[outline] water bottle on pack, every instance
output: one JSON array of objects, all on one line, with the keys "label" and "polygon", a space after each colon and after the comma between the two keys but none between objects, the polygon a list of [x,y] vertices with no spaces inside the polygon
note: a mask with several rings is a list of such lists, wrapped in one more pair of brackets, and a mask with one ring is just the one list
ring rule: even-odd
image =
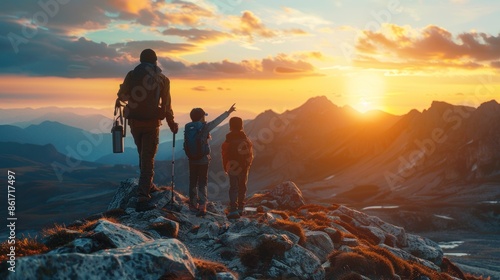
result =
[{"label": "water bottle on pack", "polygon": [[114,121],[113,126],[111,131],[112,135],[112,139],[113,153],[123,153],[124,151],[124,138],[126,135],[126,118],[124,123],[124,120],[122,112],[121,107],[117,101],[117,105],[115,107],[115,115],[116,117],[117,111],[119,111],[119,115]]}]

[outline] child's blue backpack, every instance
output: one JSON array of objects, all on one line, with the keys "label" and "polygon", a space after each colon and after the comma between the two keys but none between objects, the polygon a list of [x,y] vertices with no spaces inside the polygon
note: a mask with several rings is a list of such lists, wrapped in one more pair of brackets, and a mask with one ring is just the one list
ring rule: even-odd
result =
[{"label": "child's blue backpack", "polygon": [[198,160],[209,154],[210,154],[210,148],[208,144],[208,135],[203,136],[203,129],[205,126],[207,124],[199,121],[195,122],[190,122],[185,125],[184,136],[184,149],[187,156],[190,160]]}]

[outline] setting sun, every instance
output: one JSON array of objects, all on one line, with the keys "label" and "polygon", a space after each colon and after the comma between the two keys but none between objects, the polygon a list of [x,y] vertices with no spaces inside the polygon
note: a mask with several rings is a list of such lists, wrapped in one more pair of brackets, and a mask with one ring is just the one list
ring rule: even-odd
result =
[{"label": "setting sun", "polygon": [[385,81],[383,76],[376,73],[366,72],[362,72],[357,75],[353,75],[348,78],[347,94],[349,98],[348,104],[352,104],[353,108],[362,113],[373,110],[383,110],[383,102],[385,90]]}]

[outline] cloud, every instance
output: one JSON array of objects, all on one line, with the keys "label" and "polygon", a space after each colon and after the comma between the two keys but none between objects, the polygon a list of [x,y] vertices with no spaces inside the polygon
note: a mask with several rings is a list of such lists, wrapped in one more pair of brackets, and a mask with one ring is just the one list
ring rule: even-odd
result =
[{"label": "cloud", "polygon": [[316,15],[311,15],[295,9],[288,7],[283,8],[284,13],[282,12],[278,13],[274,16],[277,24],[294,24],[306,27],[312,30],[329,25],[331,25],[331,22],[324,19]]},{"label": "cloud", "polygon": [[293,55],[280,54],[274,57],[270,57],[260,60],[245,60],[238,62],[233,62],[228,60],[224,60],[220,62],[205,62],[190,64],[173,60],[169,58],[160,58],[160,63],[169,76],[190,79],[230,79],[235,78],[239,79],[243,78],[248,79],[276,79],[297,78],[309,76],[315,76],[319,75],[313,65],[304,60],[294,58]]},{"label": "cloud", "polygon": [[[0,59],[2,63],[0,66],[0,73],[40,76],[80,77],[84,78],[91,77],[101,77],[120,76],[124,74],[124,69],[132,67],[133,63],[122,53],[104,43],[98,43],[82,37],[78,38],[57,35],[48,32],[47,30],[39,29],[36,38],[19,41],[14,37],[8,36],[0,36]],[[0,22],[0,29],[5,30],[10,30],[19,28],[19,23],[15,22]],[[15,53],[15,47],[19,49]]]},{"label": "cloud", "polygon": [[272,72],[282,74],[307,73],[312,73],[314,70],[314,66],[311,64],[303,60],[295,60],[291,58],[285,54],[280,54],[276,57],[272,58],[267,58],[262,61],[263,72],[267,72],[268,73]]},{"label": "cloud", "polygon": [[[45,29],[39,29],[36,38],[20,43],[18,55],[14,51],[10,38],[6,36],[0,36],[0,74],[89,78],[102,77],[123,77],[127,72],[135,67],[139,61],[139,53],[146,48],[152,48],[157,52],[159,59],[159,64],[168,76],[190,79],[207,79],[236,78],[255,79],[296,78],[305,76],[318,75],[315,68],[308,60],[314,59],[320,59],[323,54],[316,52],[305,52],[293,54],[280,54],[274,57],[269,57],[262,59],[251,59],[235,62],[227,60],[192,63],[178,60],[178,55],[196,52],[202,50],[198,45],[187,43],[172,43],[159,40],[139,41],[111,44],[96,42],[84,37],[65,36],[60,34],[55,34]],[[0,21],[0,29],[5,30],[20,28],[20,23],[15,20],[5,21]]]},{"label": "cloud", "polygon": [[152,7],[141,9],[138,13],[137,23],[147,26],[162,26],[177,25],[196,26],[202,18],[210,18],[214,16],[213,12],[192,2],[174,0],[170,3],[161,1],[153,2]]},{"label": "cloud", "polygon": [[233,28],[233,32],[239,35],[247,36],[251,38],[255,35],[265,38],[271,38],[277,36],[276,32],[266,27],[261,21],[253,12],[249,11],[244,11],[242,15],[239,20],[238,24]]},{"label": "cloud", "polygon": [[484,33],[468,32],[455,35],[443,28],[434,25],[430,25],[420,30],[416,30],[409,27],[389,24],[384,24],[381,31],[364,31],[362,36],[357,40],[356,49],[358,53],[357,63],[381,68],[390,67],[400,68],[405,67],[432,68],[439,67],[473,69],[494,66],[494,61],[500,60],[500,34],[495,36]]},{"label": "cloud", "polygon": [[34,22],[38,27],[49,28],[53,33],[64,34],[83,34],[88,31],[106,29],[111,22],[122,21],[148,26],[163,26],[178,25],[195,26],[199,24],[202,19],[214,17],[214,12],[206,7],[202,7],[194,3],[176,0],[170,2],[162,1],[140,0],[129,1],[125,0],[87,0],[85,1],[69,1],[65,4],[59,4],[59,1],[3,1],[1,14],[15,18],[22,22]]},{"label": "cloud", "polygon": [[168,28],[161,33],[164,35],[168,35],[179,36],[185,38],[188,42],[198,43],[217,42],[224,39],[234,37],[231,34],[219,31],[209,29],[205,30],[194,28],[186,29],[172,28]]},{"label": "cloud", "polygon": [[274,28],[270,28],[264,24],[260,18],[251,11],[244,11],[240,17],[229,16],[225,24],[226,28],[229,28],[234,36],[231,37],[234,39],[238,37],[246,37],[250,43],[253,43],[256,38],[271,39],[277,39],[282,40],[287,37],[302,36],[309,35],[309,33],[301,28],[295,27],[278,29]]},{"label": "cloud", "polygon": [[191,89],[191,90],[198,91],[207,91],[208,89],[204,86],[197,86],[192,88]]},{"label": "cloud", "polygon": [[306,35],[310,34],[302,29],[298,28],[293,28],[291,29],[284,30],[285,35],[286,34],[295,35]]},{"label": "cloud", "polygon": [[490,63],[491,67],[495,68],[500,69],[500,61],[493,61]]},{"label": "cloud", "polygon": [[146,48],[150,48],[154,50],[159,55],[166,55],[185,54],[197,52],[203,50],[198,46],[192,44],[182,43],[171,43],[159,40],[147,40],[143,41],[133,41],[122,43],[116,43],[109,46],[119,51],[131,54],[134,57],[139,57],[140,52]]}]

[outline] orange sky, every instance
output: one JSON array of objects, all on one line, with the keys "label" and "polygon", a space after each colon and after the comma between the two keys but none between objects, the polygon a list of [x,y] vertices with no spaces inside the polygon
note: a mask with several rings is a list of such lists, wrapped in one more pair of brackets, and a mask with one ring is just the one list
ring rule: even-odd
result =
[{"label": "orange sky", "polygon": [[[326,76],[281,80],[258,79],[250,80],[197,80],[171,79],[174,111],[184,113],[195,107],[225,108],[234,103],[246,111],[257,113],[270,109],[280,112],[297,107],[311,97],[322,95],[326,96],[334,103],[339,106],[349,105],[360,111],[377,109],[396,114],[403,114],[414,108],[421,110],[428,108],[433,100],[441,100],[456,104],[463,104],[477,107],[480,103],[493,99],[500,99],[500,82],[498,77],[488,75],[462,78],[442,77],[391,77],[369,72],[346,76]],[[13,97],[4,99],[2,108],[30,107],[35,108],[53,106],[70,107],[112,108],[121,79],[114,78],[96,79],[83,79],[52,77],[33,77],[11,76],[0,79],[0,88]]]},{"label": "orange sky", "polygon": [[44,23],[29,17],[45,11],[40,6],[24,1],[9,1],[4,3],[0,12],[0,108],[59,106],[109,108],[113,106],[116,92],[125,74],[137,64],[140,51],[146,48],[154,48],[159,56],[158,63],[171,80],[174,111],[184,113],[197,106],[224,108],[236,103],[239,108],[256,113],[269,109],[279,112],[297,107],[311,97],[323,95],[339,106],[349,105],[360,111],[381,110],[395,114],[403,114],[412,109],[427,109],[433,100],[475,106],[492,99],[500,100],[500,35],[498,31],[500,2],[483,0],[473,1],[443,0],[427,5],[413,1],[283,1],[161,1],[141,0],[133,1],[104,0],[100,1],[70,1],[57,7],[57,11]]}]

